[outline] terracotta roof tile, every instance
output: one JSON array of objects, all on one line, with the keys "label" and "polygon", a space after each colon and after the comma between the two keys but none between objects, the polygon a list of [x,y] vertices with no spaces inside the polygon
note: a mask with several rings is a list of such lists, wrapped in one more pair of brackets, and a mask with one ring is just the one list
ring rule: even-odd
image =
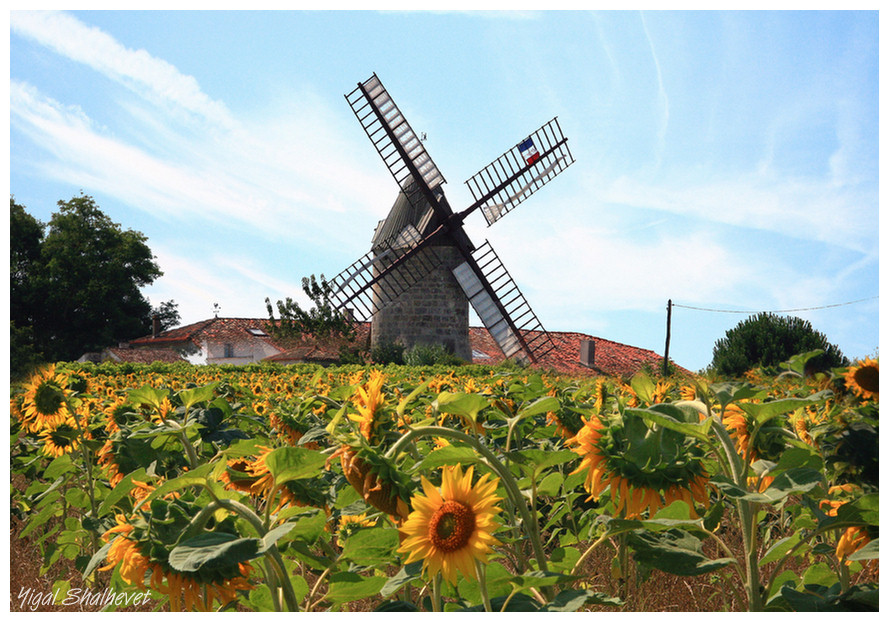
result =
[{"label": "terracotta roof tile", "polygon": [[181,362],[185,360],[173,350],[160,348],[108,348],[103,353],[116,362],[149,363],[158,361],[163,362]]},{"label": "terracotta roof tile", "polygon": [[[560,373],[576,375],[606,375],[629,376],[647,367],[657,370],[664,359],[655,352],[583,333],[550,331],[550,335],[556,346],[533,366],[541,369],[551,369]],[[277,343],[270,335],[269,319],[231,318],[214,318],[165,331],[156,337],[150,335],[131,341],[130,345],[135,348],[156,346],[167,347],[192,344],[199,345],[205,339],[228,342],[253,339],[261,339],[281,352],[275,355],[265,360],[298,360],[290,358],[304,355],[326,360],[336,358],[333,345],[325,346],[308,339],[297,345]],[[470,327],[470,346],[473,352],[473,362],[479,364],[498,364],[505,358],[488,331],[482,327]],[[595,354],[592,368],[580,364],[580,347],[584,339],[594,342]],[[370,332],[370,323],[355,323],[357,344],[367,344]],[[251,335],[248,329],[261,329],[266,335]],[[691,373],[677,366],[679,373]]]}]

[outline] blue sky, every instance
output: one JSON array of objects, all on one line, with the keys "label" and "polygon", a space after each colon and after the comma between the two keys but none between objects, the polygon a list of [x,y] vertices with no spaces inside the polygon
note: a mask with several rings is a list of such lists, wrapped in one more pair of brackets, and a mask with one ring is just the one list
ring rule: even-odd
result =
[{"label": "blue sky", "polygon": [[[10,193],[36,217],[47,222],[58,201],[89,193],[114,221],[144,233],[165,275],[144,291],[153,304],[175,299],[185,324],[212,317],[215,302],[225,317],[266,317],[264,298],[304,300],[299,281],[312,273],[332,277],[368,250],[372,232],[395,200],[396,186],[342,96],[376,71],[415,130],[427,134],[426,148],[446,178],[445,192],[456,210],[472,202],[464,180],[556,115],[577,161],[544,189],[488,229],[480,213],[467,220],[467,232],[477,245],[489,239],[547,330],[578,331],[663,353],[667,302],[710,309],[764,311],[817,307],[867,299],[853,304],[798,313],[851,358],[873,355],[879,344],[878,14],[874,12],[109,12],[10,13]],[[697,371],[711,362],[713,344],[747,314],[673,309],[671,359]]]}]

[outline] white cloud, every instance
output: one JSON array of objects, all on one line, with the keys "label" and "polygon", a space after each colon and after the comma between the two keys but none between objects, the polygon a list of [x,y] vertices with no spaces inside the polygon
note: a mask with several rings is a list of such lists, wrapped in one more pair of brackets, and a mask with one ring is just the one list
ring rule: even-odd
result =
[{"label": "white cloud", "polygon": [[711,176],[703,180],[700,176],[683,180],[652,181],[639,177],[621,176],[613,180],[595,180],[588,184],[599,202],[652,209],[734,226],[765,230],[793,237],[827,243],[866,253],[872,252],[877,240],[876,229],[876,195],[864,189],[838,187],[830,181],[774,177],[768,172],[760,171],[727,179]]},{"label": "white cloud", "polygon": [[235,123],[225,105],[210,98],[203,92],[194,77],[182,74],[173,66],[165,61],[153,57],[146,50],[130,50],[98,28],[87,26],[71,15],[52,11],[12,11],[10,15],[10,24],[13,32],[31,39],[73,60],[87,65],[106,76],[143,95],[161,102],[169,103],[202,117],[213,124],[231,128]]}]

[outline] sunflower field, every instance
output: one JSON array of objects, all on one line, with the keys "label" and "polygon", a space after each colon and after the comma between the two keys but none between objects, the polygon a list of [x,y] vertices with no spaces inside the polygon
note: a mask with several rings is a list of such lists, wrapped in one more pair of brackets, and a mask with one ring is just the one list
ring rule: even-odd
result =
[{"label": "sunflower field", "polygon": [[[571,378],[511,366],[417,367],[220,366],[103,364],[56,364],[11,389],[11,509],[37,547],[42,573],[64,588],[76,581],[120,594],[145,593],[149,609],[216,611],[557,611],[698,610],[802,611],[878,609],[878,359],[812,375],[805,372],[810,353],[788,361],[777,374],[755,369],[736,382],[689,377]],[[690,603],[682,594],[693,587],[708,597]]]}]

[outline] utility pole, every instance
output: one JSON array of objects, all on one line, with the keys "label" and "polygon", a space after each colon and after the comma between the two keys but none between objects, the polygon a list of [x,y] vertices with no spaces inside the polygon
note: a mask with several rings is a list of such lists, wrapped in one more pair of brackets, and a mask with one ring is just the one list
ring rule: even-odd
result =
[{"label": "utility pole", "polygon": [[663,376],[666,377],[669,375],[669,352],[671,333],[671,324],[672,300],[668,298],[667,311],[666,336],[665,351],[663,362]]}]

